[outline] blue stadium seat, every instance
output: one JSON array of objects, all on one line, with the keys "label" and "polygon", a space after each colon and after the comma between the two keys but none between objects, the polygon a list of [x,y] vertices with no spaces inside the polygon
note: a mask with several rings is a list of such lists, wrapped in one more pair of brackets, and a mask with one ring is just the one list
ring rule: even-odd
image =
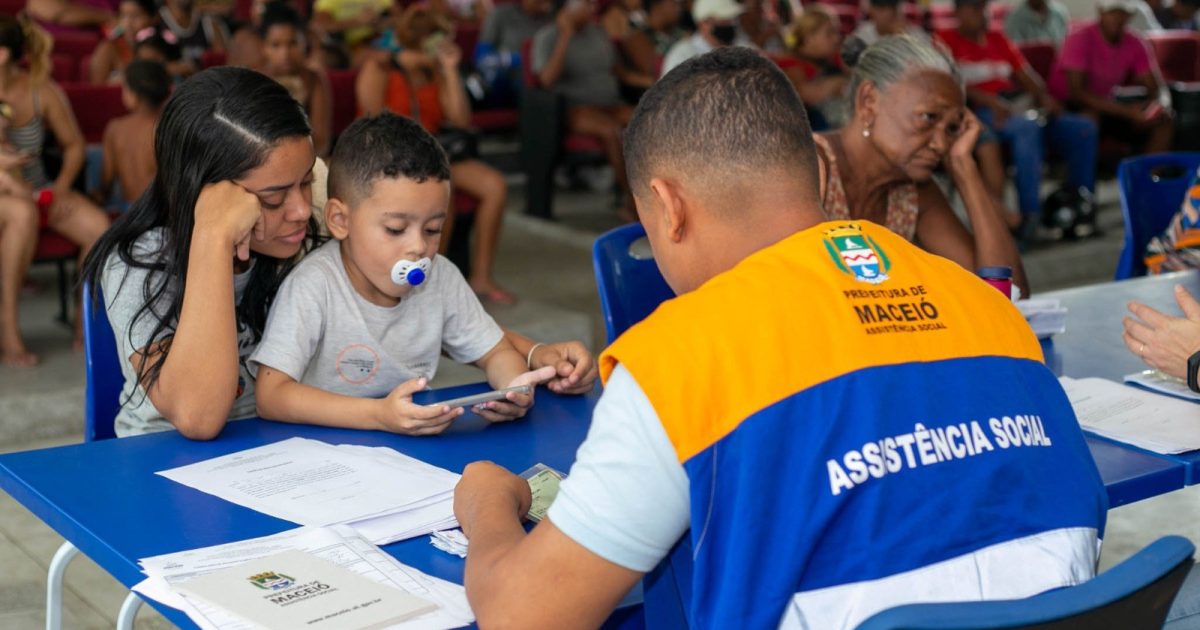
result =
[{"label": "blue stadium seat", "polygon": [[674,297],[674,293],[666,283],[652,257],[639,255],[634,249],[637,242],[645,237],[644,227],[636,223],[616,228],[598,238],[593,247],[593,263],[604,317],[608,343],[612,343],[621,333],[653,312],[661,302]]},{"label": "blue stadium seat", "polygon": [[1145,275],[1147,271],[1144,261],[1145,248],[1150,239],[1163,231],[1180,207],[1193,175],[1200,164],[1200,153],[1169,153],[1132,158],[1122,161],[1118,169],[1118,180],[1121,204],[1125,227],[1125,240],[1115,275],[1116,281]]}]

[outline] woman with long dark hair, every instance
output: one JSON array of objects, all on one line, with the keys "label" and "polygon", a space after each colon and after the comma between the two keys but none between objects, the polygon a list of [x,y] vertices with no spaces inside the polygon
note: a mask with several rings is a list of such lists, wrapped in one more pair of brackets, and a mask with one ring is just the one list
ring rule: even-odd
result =
[{"label": "woman with long dark hair", "polygon": [[191,439],[212,439],[229,419],[255,415],[253,380],[244,363],[258,342],[273,298],[283,278],[310,244],[312,166],[316,160],[306,113],[281,85],[256,71],[224,66],[197,74],[179,87],[165,108],[154,140],[158,171],[149,188],[98,242],[87,262],[83,276],[101,290],[117,340],[125,383],[115,430],[121,436],[174,428]]}]

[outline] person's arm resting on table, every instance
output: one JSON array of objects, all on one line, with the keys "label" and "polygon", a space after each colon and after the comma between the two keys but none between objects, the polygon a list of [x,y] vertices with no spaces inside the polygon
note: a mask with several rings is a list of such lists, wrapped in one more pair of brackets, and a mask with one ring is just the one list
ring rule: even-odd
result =
[{"label": "person's arm resting on table", "polygon": [[464,579],[468,597],[481,627],[598,627],[639,579],[662,560],[689,526],[688,479],[648,399],[625,368],[617,366],[595,411],[589,434],[547,517],[526,537],[520,521],[530,506],[528,482],[489,463],[470,464],[455,491],[455,514],[470,542]]}]

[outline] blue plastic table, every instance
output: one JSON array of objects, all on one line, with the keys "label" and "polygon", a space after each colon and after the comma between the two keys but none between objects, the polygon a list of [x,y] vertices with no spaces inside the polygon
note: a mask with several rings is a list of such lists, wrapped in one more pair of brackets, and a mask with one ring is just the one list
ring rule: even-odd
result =
[{"label": "blue plastic table", "polygon": [[[139,558],[278,533],[296,525],[233,504],[158,476],[156,472],[300,435],[328,442],[388,447],[458,473],[471,461],[490,460],[518,473],[538,462],[566,471],[588,429],[592,409],[600,389],[586,396],[562,397],[541,389],[533,410],[521,421],[491,425],[471,413],[458,420],[445,434],[436,438],[416,438],[377,432],[332,429],[254,420],[231,422],[215,441],[193,443],[174,431],[0,456],[0,486],[127,587],[144,579],[136,563]],[[462,584],[464,561],[432,547],[426,536],[382,547],[392,556],[429,574]],[[417,402],[445,399],[486,391],[482,383],[420,395]],[[183,628],[195,627],[183,613],[151,602],[165,617]]]},{"label": "blue plastic table", "polygon": [[[1047,346],[1047,362],[1060,374],[1078,378],[1099,377],[1121,382],[1124,375],[1146,369],[1146,365],[1122,343],[1122,318],[1128,314],[1127,304],[1134,299],[1171,315],[1181,315],[1173,294],[1173,287],[1178,283],[1200,298],[1200,272],[1190,271],[1099,284],[1042,294],[1038,297],[1058,299],[1069,309],[1067,331],[1054,337],[1052,343]],[[1158,455],[1121,443],[1120,448],[1182,465],[1185,485],[1200,484],[1200,450],[1176,455]],[[1160,478],[1148,477],[1129,481],[1127,490],[1136,495],[1152,492],[1158,494]],[[1109,441],[1099,437],[1089,437],[1090,442]],[[1142,483],[1156,485],[1140,489]],[[1200,423],[1200,406],[1196,418]],[[1110,486],[1110,499],[1114,493]]]},{"label": "blue plastic table", "polygon": [[[277,533],[296,525],[231,504],[152,473],[296,436],[309,437],[327,442],[385,446],[460,473],[471,460],[488,459],[518,473],[538,461],[566,471],[586,433],[598,390],[583,397],[561,397],[542,390],[532,412],[521,421],[491,426],[474,415],[461,418],[447,433],[436,438],[416,438],[373,432],[334,429],[251,420],[230,423],[216,441],[192,442],[172,432],[0,456],[0,487],[128,587],[143,579],[136,562],[139,558]],[[1059,298],[1071,308],[1070,329],[1048,346],[1048,362],[1066,375],[1116,377],[1139,368],[1139,361],[1124,351],[1120,341],[1120,314],[1127,299],[1138,299],[1166,308],[1172,283],[1182,281],[1200,295],[1200,273],[1175,278],[1155,278],[1081,288],[1045,295]],[[1092,436],[1087,441],[1105,482],[1113,507],[1176,490],[1193,481],[1200,453],[1168,458]],[[463,561],[435,549],[423,537],[383,547],[402,562],[439,577],[462,583]],[[419,403],[485,391],[483,383],[424,394]],[[155,605],[169,620],[185,628],[193,625],[175,609]]]}]

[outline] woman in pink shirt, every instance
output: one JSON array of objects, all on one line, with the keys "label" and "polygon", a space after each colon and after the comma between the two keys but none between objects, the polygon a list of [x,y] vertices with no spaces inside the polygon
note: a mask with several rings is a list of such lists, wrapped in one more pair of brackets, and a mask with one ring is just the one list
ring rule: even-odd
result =
[{"label": "woman in pink shirt", "polygon": [[[1162,152],[1170,149],[1173,127],[1169,92],[1159,74],[1153,54],[1140,36],[1125,30],[1133,10],[1128,0],[1099,0],[1099,20],[1067,36],[1050,81],[1051,93],[1099,122],[1102,135],[1113,135],[1132,142],[1145,139],[1142,151],[1148,153]],[[1135,100],[1114,98],[1114,89],[1126,85],[1136,85],[1146,88],[1146,97]]]}]

